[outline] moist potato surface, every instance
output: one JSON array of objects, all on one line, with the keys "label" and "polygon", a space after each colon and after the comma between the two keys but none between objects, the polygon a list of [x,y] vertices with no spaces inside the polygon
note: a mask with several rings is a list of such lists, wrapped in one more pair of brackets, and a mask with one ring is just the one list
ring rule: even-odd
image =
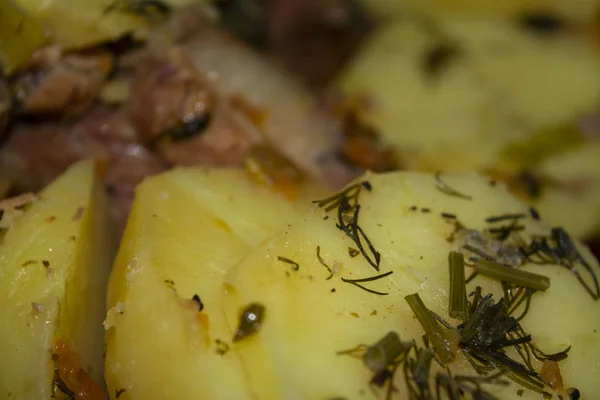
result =
[{"label": "moist potato surface", "polygon": [[[448,316],[448,252],[459,244],[446,240],[457,227],[440,213],[453,213],[464,227],[479,230],[490,227],[485,218],[495,215],[529,213],[529,209],[509,194],[503,184],[491,185],[488,179],[475,174],[442,176],[448,185],[471,197],[471,201],[438,191],[434,175],[423,173],[395,173],[365,176],[373,190],[362,189],[359,199],[361,207],[359,223],[382,258],[378,272],[361,256],[349,255],[355,244],[336,227],[336,214],[313,205],[303,210],[253,186],[235,172],[179,171],[150,179],[140,187],[134,209],[111,280],[107,321],[107,382],[113,399],[118,391],[121,399],[209,398],[220,399],[284,399],[379,398],[368,384],[372,374],[359,360],[336,353],[362,344],[373,344],[392,329],[404,340],[420,340],[424,332],[403,297],[418,292],[427,306],[454,325],[459,323]],[[552,285],[547,291],[534,294],[530,311],[522,323],[542,350],[552,352],[573,346],[568,358],[560,364],[565,387],[577,387],[585,400],[600,391],[596,377],[600,371],[600,308],[568,270],[557,265],[525,265],[519,268],[548,276]],[[265,306],[264,319],[257,333],[232,343],[242,310],[252,302]],[[487,386],[500,399],[539,399],[539,394],[526,390],[521,398],[517,394],[518,386]],[[521,221],[525,226],[522,236],[547,235],[551,226],[528,216]],[[388,295],[373,294],[341,280],[364,278],[390,271],[394,274],[363,285]],[[479,286],[499,299],[502,293],[499,282],[478,276],[467,288]],[[456,374],[475,374],[465,359],[461,355],[449,367]],[[579,251],[598,273],[599,266],[585,246],[578,245]],[[397,389],[404,390],[403,374],[396,374]],[[196,293],[203,302],[203,310],[191,299]],[[318,257],[316,250],[333,273],[333,278]]]}]

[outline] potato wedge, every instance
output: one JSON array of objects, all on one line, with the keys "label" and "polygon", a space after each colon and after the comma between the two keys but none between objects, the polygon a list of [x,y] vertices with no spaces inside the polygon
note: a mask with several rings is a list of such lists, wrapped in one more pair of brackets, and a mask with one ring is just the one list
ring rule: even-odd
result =
[{"label": "potato wedge", "polygon": [[[461,226],[480,232],[516,220],[520,227],[506,244],[518,237],[526,242],[551,234],[550,227],[510,194],[502,184],[490,185],[489,180],[475,174],[443,176],[443,182],[426,173],[396,173],[364,176],[368,184],[352,186],[351,192],[361,187],[359,196],[362,254],[352,237],[338,228],[352,219],[338,213],[334,202],[312,205],[304,214],[257,188],[233,172],[181,170],[147,180],[140,188],[111,280],[107,321],[107,381],[112,399],[210,398],[215,399],[385,399],[385,391],[369,384],[374,374],[358,359],[339,353],[362,344],[371,345],[393,330],[404,340],[420,342],[424,331],[403,297],[418,292],[426,305],[455,327],[461,322],[448,316],[448,254],[452,250],[464,251]],[[550,289],[535,293],[522,325],[541,349],[553,353],[572,345],[567,358],[559,363],[562,379],[558,392],[564,394],[567,387],[577,387],[584,398],[600,391],[596,377],[600,372],[600,307],[568,269],[548,262],[541,266],[525,261],[519,269],[550,278]],[[511,382],[507,385],[483,385],[499,399],[538,399],[541,394],[525,389],[520,398],[516,393],[522,388]],[[498,299],[503,296],[500,281],[479,276],[468,284],[469,292],[478,286]],[[454,374],[476,374],[460,352],[448,366]],[[398,391],[391,399],[408,399],[401,367],[393,379]],[[600,267],[585,247],[577,243],[576,250],[598,276]],[[381,273],[386,276],[356,285],[347,280],[373,277]],[[540,372],[541,362],[533,360],[533,368]],[[504,216],[497,222],[485,221],[493,216]],[[583,281],[594,286],[587,274]],[[506,353],[518,360],[509,348]]]},{"label": "potato wedge", "polygon": [[577,23],[584,24],[594,23],[600,8],[600,3],[596,0],[581,0],[567,3],[556,0],[506,0],[502,1],[488,0],[362,0],[362,2],[372,13],[385,17],[392,15],[398,15],[409,9],[432,14],[436,14],[440,12],[462,12],[492,18],[515,18],[526,13],[543,13]]},{"label": "potato wedge", "polygon": [[396,150],[406,169],[428,170],[498,172],[494,178],[512,180],[523,170],[534,171],[540,178],[541,193],[528,200],[554,223],[565,226],[577,237],[590,236],[600,230],[600,174],[596,161],[600,153],[600,142],[591,135],[586,136],[580,131],[576,121],[600,105],[600,53],[596,45],[569,34],[540,37],[524,31],[511,21],[454,14],[448,14],[425,20],[417,17],[408,17],[390,22],[371,38],[363,50],[340,77],[339,86],[351,97],[366,97],[373,106],[361,112],[362,117],[379,131],[383,139]]},{"label": "potato wedge", "polygon": [[[22,210],[4,210],[6,222],[10,221],[10,226],[3,230],[0,246],[0,314],[4,320],[0,327],[0,394],[7,399],[47,399],[54,395],[59,399],[64,397],[59,387],[62,381],[73,393],[87,393],[87,397],[74,397],[78,399],[102,399],[103,352],[102,320],[105,313],[105,290],[114,247],[108,226],[107,201],[93,161],[85,161],[76,164],[42,191],[34,202]],[[60,383],[54,372],[59,371]]]},{"label": "potato wedge", "polygon": [[[266,239],[277,233],[297,217],[305,202],[292,203],[281,195],[253,181],[246,172],[234,170],[209,170],[197,168],[176,170],[148,179],[138,187],[134,204],[110,280],[108,299],[109,311],[105,322],[107,347],[106,364],[106,380],[111,398],[130,399],[168,399],[183,398],[230,399],[250,399],[250,391],[238,360],[232,353],[222,355],[229,341],[229,332],[221,305],[222,285],[226,272]],[[307,188],[305,194],[300,193],[300,199],[305,197],[315,189]]]}]

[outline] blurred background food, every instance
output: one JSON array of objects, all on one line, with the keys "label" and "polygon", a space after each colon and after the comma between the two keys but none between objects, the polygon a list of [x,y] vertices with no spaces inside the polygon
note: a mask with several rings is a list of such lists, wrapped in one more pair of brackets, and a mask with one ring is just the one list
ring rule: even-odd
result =
[{"label": "blurred background food", "polygon": [[0,178],[5,195],[40,189],[77,160],[93,156],[104,161],[104,178],[115,223],[123,227],[136,186],[143,178],[179,165],[244,166],[256,179],[291,197],[303,179],[316,179],[332,188],[339,188],[366,169],[377,171],[408,169],[484,172],[494,181],[502,181],[556,225],[563,225],[583,239],[592,240],[600,231],[600,52],[600,2],[596,0],[559,1],[555,0],[486,1],[464,0],[65,0],[1,0],[0,5],[0,60],[5,75],[0,81]]}]

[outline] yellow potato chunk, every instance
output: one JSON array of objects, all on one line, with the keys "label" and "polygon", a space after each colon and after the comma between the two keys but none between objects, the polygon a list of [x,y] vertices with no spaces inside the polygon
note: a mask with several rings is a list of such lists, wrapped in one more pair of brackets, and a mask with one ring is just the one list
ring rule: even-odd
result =
[{"label": "yellow potato chunk", "polygon": [[[222,309],[223,283],[226,272],[263,241],[277,233],[296,218],[306,202],[292,202],[266,187],[255,183],[244,171],[228,170],[179,169],[147,180],[138,188],[135,201],[110,280],[108,300],[109,311],[105,322],[107,347],[106,364],[106,380],[112,399],[119,393],[119,399],[173,399],[177,398],[236,399],[251,399],[252,395],[238,358],[231,352],[226,352],[230,339],[230,334]],[[307,187],[300,191],[300,198],[306,197],[315,189]]]},{"label": "yellow potato chunk", "polygon": [[[476,174],[435,176],[431,174],[404,172],[367,176],[346,190],[348,203],[337,198],[304,209],[260,188],[236,171],[179,170],[147,180],[140,188],[110,283],[107,334],[106,378],[112,398],[127,399],[207,398],[214,399],[385,399],[385,390],[369,384],[375,374],[359,359],[339,353],[363,345],[371,346],[392,330],[405,342],[415,341],[421,348],[424,331],[404,297],[417,293],[426,306],[455,328],[462,322],[449,317],[449,251],[462,251],[468,264],[479,253],[466,249],[469,243],[485,254],[500,245],[499,261],[518,265],[518,270],[542,275],[550,280],[550,288],[533,293],[529,310],[520,323],[539,349],[551,354],[572,346],[567,358],[558,363],[563,380],[556,390],[564,395],[567,388],[576,387],[585,398],[600,391],[596,377],[600,372],[600,305],[570,270],[550,259],[536,265],[515,249],[543,239],[550,246],[565,240],[564,231],[553,229],[510,194],[502,184],[491,185],[488,179]],[[501,400],[541,398],[538,392],[523,388],[510,381],[508,385],[483,384],[484,388]],[[467,284],[467,294],[479,287],[497,301],[504,297],[500,281],[479,275]],[[460,351],[447,366],[453,374],[477,375]],[[600,268],[587,248],[578,243],[568,250],[576,253],[597,276]],[[394,375],[394,399],[408,399],[402,366]],[[513,221],[519,225],[501,245],[491,239],[492,232],[499,232]],[[578,264],[583,282],[596,294],[592,277]],[[542,361],[531,360],[536,373],[542,370]],[[466,241],[476,231],[482,243]],[[505,354],[516,360],[521,360],[510,347]],[[358,203],[361,214],[349,212]],[[469,277],[474,267],[466,266],[464,271]],[[339,226],[350,226],[354,228],[344,233]],[[360,245],[355,241],[359,226]],[[525,309],[520,305],[514,317]],[[542,390],[557,393],[547,386]]]},{"label": "yellow potato chunk", "polygon": [[[59,369],[61,379],[72,392],[87,391],[90,399],[101,399],[101,387],[103,375],[103,339],[102,320],[105,313],[105,292],[114,245],[109,235],[107,201],[93,162],[87,161],[75,165],[43,190],[33,202],[21,210],[4,209],[2,237],[0,244],[0,314],[3,320],[0,326],[0,395],[7,399],[49,399],[53,393],[60,400],[64,394],[58,387],[54,370]],[[70,366],[81,378],[64,373]]]},{"label": "yellow potato chunk", "polygon": [[595,44],[569,34],[541,37],[525,32],[512,21],[446,13],[427,19],[408,17],[388,22],[366,43],[364,48],[340,77],[339,86],[351,97],[366,97],[371,105],[360,114],[397,153],[405,168],[432,171],[480,172],[499,171],[511,178],[524,169],[543,177],[541,193],[529,201],[554,223],[565,226],[577,237],[590,236],[600,229],[600,173],[595,161],[600,154],[598,141],[578,131],[577,120],[595,109],[600,103],[600,52]]},{"label": "yellow potato chunk", "polygon": [[[309,399],[346,398],[376,398],[368,384],[373,374],[359,361],[337,353],[363,344],[373,344],[390,331],[396,331],[403,340],[419,340],[424,332],[403,297],[417,292],[429,308],[453,324],[459,323],[448,316],[448,295],[449,287],[448,254],[457,244],[448,242],[457,225],[440,214],[453,214],[465,228],[480,230],[499,225],[486,223],[486,217],[523,213],[524,239],[533,234],[548,234],[548,226],[529,217],[529,210],[513,198],[501,186],[491,187],[487,180],[474,174],[449,176],[443,181],[472,197],[470,201],[437,191],[434,176],[421,173],[393,173],[367,177],[373,192],[361,191],[359,223],[381,258],[378,272],[360,254],[352,257],[350,248],[357,249],[356,244],[335,226],[336,218],[316,206],[284,232],[263,245],[229,272],[225,302],[230,325],[234,330],[238,323],[240,309],[253,302],[265,306],[265,320],[258,334],[239,342],[235,349],[240,356],[252,383],[252,390],[262,399],[287,398]],[[550,277],[551,286],[548,290],[534,295],[529,313],[521,323],[542,350],[553,353],[572,345],[569,357],[560,366],[565,385],[577,387],[585,397],[600,392],[600,385],[595,378],[600,372],[600,304],[591,297],[568,270],[560,266],[527,264],[521,269]],[[539,393],[526,390],[522,397],[516,397],[518,385],[488,386],[489,391],[501,399],[539,399]],[[478,276],[468,287],[469,292],[478,285],[499,300],[502,293],[499,282]],[[388,294],[377,295],[341,280],[368,278],[391,271],[391,275],[376,281],[361,283],[368,289]],[[301,267],[289,277],[277,260],[277,256],[286,256],[298,263]],[[449,366],[454,373],[476,375],[463,356]],[[586,248],[580,248],[598,275],[600,268]],[[404,387],[403,374],[397,373],[396,387]],[[334,273],[333,278],[327,279],[330,273],[319,259],[319,255]]]}]

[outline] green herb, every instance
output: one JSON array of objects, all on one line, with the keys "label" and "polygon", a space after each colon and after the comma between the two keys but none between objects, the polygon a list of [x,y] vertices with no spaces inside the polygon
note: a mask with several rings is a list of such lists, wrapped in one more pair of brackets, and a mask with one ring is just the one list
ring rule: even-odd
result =
[{"label": "green herb", "polygon": [[451,251],[448,256],[449,262],[450,277],[449,312],[450,317],[462,320],[467,319],[467,302],[465,276],[464,263],[464,259],[462,254],[457,252]]},{"label": "green herb", "polygon": [[265,312],[265,308],[263,305],[256,303],[252,303],[245,307],[240,316],[238,327],[233,338],[233,342],[239,341],[257,333],[262,326]]},{"label": "green herb", "polygon": [[540,220],[540,215],[538,211],[533,207],[530,207],[529,210],[531,217],[535,220]]},{"label": "green herb", "polygon": [[230,349],[229,345],[225,342],[219,339],[216,339],[215,342],[216,348],[215,352],[219,355],[225,355]]},{"label": "green herb", "polygon": [[472,197],[464,194],[452,188],[446,183],[442,180],[441,175],[441,171],[436,171],[435,174],[436,185],[436,189],[445,194],[467,200],[472,200]]},{"label": "green herb", "polygon": [[330,280],[333,276],[333,272],[332,270],[327,264],[320,254],[320,246],[317,246],[316,250],[316,254],[319,261],[327,270],[330,274],[326,279],[326,280]]},{"label": "green herb", "polygon": [[349,255],[352,259],[361,253],[357,250],[351,247],[349,247],[348,250]]},{"label": "green herb", "polygon": [[388,272],[375,276],[367,278],[356,279],[352,279],[340,278],[343,282],[352,284],[368,292],[379,295],[388,295],[388,293],[380,292],[366,288],[359,283],[369,282],[377,280],[391,275],[394,271],[388,271]]},{"label": "green herb", "polygon": [[452,331],[443,331],[432,314],[427,308],[417,293],[405,297],[406,300],[425,331],[427,336],[432,343],[435,351],[443,363],[448,363],[454,359],[456,351],[456,344],[457,344]]},{"label": "green herb", "polygon": [[290,264],[293,266],[294,271],[298,271],[300,267],[298,263],[288,258],[279,256],[277,258],[278,262],[279,261]]},{"label": "green herb", "polygon": [[526,215],[522,213],[517,213],[519,214],[507,214],[496,216],[489,217],[484,220],[488,223],[493,223],[508,220],[512,220],[526,218]]},{"label": "green herb", "polygon": [[423,71],[428,79],[439,79],[442,72],[448,66],[450,62],[461,54],[460,50],[456,45],[447,41],[443,41],[433,45],[425,51],[422,62]]},{"label": "green herb", "polygon": [[550,281],[548,277],[513,268],[503,265],[487,261],[478,260],[475,267],[477,273],[503,282],[507,282],[516,285],[537,290],[544,291],[550,287]]},{"label": "green herb", "polygon": [[394,362],[402,353],[406,351],[406,347],[404,343],[401,342],[399,335],[395,332],[391,331],[375,344],[366,350],[362,358],[365,365],[368,369],[374,372],[378,372],[386,368]]},{"label": "green herb", "polygon": [[440,214],[443,218],[450,219],[457,219],[457,216],[454,214],[444,212]]},{"label": "green herb", "polygon": [[197,305],[198,306],[198,310],[199,312],[203,310],[204,308],[204,306],[199,296],[200,295],[195,294],[192,299]]},{"label": "green herb", "polygon": [[365,259],[375,270],[379,271],[380,255],[375,249],[370,240],[358,223],[360,208],[358,201],[361,191],[363,188],[369,191],[372,190],[371,184],[365,181],[350,186],[339,193],[323,200],[312,201],[327,212],[337,209],[337,218],[336,227],[346,234],[355,244]]},{"label": "green herb", "polygon": [[600,287],[596,273],[592,267],[579,252],[574,242],[569,235],[564,229],[560,228],[552,228],[550,236],[534,236],[530,244],[520,248],[521,253],[526,257],[529,262],[540,264],[559,264],[571,272],[578,280],[591,297],[596,300],[600,298]]},{"label": "green herb", "polygon": [[115,397],[116,399],[120,398],[121,395],[127,391],[125,390],[127,389],[124,388],[116,390],[115,395]]}]

